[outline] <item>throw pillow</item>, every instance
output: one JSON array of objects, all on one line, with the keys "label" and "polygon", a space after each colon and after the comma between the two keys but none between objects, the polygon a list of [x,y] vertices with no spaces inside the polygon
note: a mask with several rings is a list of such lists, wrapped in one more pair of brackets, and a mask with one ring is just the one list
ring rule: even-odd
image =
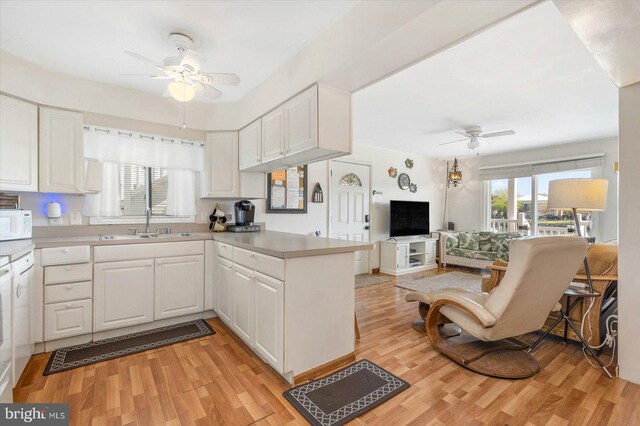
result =
[{"label": "throw pillow", "polygon": [[459,246],[461,249],[472,250],[479,250],[479,241],[478,234],[474,233],[462,232],[458,234]]},{"label": "throw pillow", "polygon": [[493,234],[492,232],[480,232],[478,233],[479,245],[479,250],[482,251],[492,251],[492,242],[491,238]]},{"label": "throw pillow", "polygon": [[446,248],[449,249],[453,248],[457,248],[459,244],[459,239],[453,236],[447,236],[446,243]]}]

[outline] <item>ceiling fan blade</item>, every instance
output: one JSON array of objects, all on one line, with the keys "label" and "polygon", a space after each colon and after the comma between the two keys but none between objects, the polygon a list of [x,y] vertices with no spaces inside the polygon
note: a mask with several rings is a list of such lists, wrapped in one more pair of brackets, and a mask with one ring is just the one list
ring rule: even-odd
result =
[{"label": "ceiling fan blade", "polygon": [[513,135],[515,134],[515,131],[511,130],[506,130],[508,131],[503,131],[490,133],[481,135],[480,137],[485,138],[496,137],[500,136]]},{"label": "ceiling fan blade", "polygon": [[206,84],[221,85],[237,86],[240,82],[240,78],[236,74],[230,73],[199,73],[200,81]]},{"label": "ceiling fan blade", "polygon": [[207,59],[203,54],[193,49],[189,49],[185,51],[180,64],[182,66],[188,65],[196,72],[198,72],[202,66],[206,63]]},{"label": "ceiling fan blade", "polygon": [[463,136],[470,137],[468,133],[460,131],[456,131],[455,133]]},{"label": "ceiling fan blade", "polygon": [[209,86],[207,86],[201,93],[206,97],[211,100],[215,100],[221,98],[223,94],[221,91],[213,87]]},{"label": "ceiling fan blade", "polygon": [[125,51],[124,53],[132,57],[142,61],[147,62],[156,66],[162,67],[160,64],[155,61],[141,55],[137,53],[130,51]]},{"label": "ceiling fan blade", "polygon": [[142,77],[146,77],[156,79],[169,79],[173,78],[172,76],[162,75],[158,75],[138,74],[118,74],[121,76],[125,76]]},{"label": "ceiling fan blade", "polygon": [[438,144],[441,145],[446,145],[450,144],[464,141],[468,141],[470,139],[467,138],[463,139],[447,142]]}]

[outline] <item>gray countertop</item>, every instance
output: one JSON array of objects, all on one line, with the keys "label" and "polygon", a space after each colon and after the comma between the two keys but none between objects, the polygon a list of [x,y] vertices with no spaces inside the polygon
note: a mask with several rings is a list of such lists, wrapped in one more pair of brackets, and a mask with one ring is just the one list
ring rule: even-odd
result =
[{"label": "gray countertop", "polygon": [[114,240],[101,240],[99,236],[80,236],[37,238],[26,240],[0,242],[0,257],[8,257],[11,261],[34,248],[43,248],[80,245],[100,246],[191,241],[213,240],[276,257],[283,258],[291,258],[369,250],[373,248],[372,243],[365,243],[273,231],[259,231],[261,232],[239,233],[225,232],[219,233],[201,232],[192,234],[188,236],[174,236],[155,238],[145,238]]},{"label": "gray countertop", "polygon": [[31,250],[35,247],[34,241],[30,239],[23,240],[5,241],[0,242],[0,257],[7,257],[11,262],[23,255],[27,252]]},{"label": "gray countertop", "polygon": [[371,250],[374,246],[370,243],[366,243],[303,235],[272,231],[262,231],[247,233],[236,233],[226,232],[214,234],[214,240],[249,250],[280,258],[289,258],[351,252],[366,250]]}]

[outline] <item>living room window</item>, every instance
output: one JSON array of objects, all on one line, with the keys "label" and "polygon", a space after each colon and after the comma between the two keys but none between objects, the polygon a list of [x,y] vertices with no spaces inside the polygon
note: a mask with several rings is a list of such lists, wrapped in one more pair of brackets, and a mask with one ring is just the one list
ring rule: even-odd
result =
[{"label": "living room window", "polygon": [[[524,163],[505,166],[481,168],[481,176],[487,183],[486,188],[490,213],[486,229],[498,232],[520,232],[527,235],[543,236],[548,235],[562,235],[574,232],[575,228],[572,211],[548,210],[547,203],[549,182],[555,179],[596,177],[604,161],[604,154],[594,154],[578,158],[553,160],[543,163]],[[580,212],[579,222],[584,235],[590,235],[595,217],[589,212]]]}]

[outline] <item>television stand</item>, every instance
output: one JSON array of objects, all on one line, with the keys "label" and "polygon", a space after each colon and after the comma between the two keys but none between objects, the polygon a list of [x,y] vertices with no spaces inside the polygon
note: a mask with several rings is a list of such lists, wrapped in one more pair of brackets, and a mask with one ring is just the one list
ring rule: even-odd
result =
[{"label": "television stand", "polygon": [[381,248],[380,272],[396,276],[437,268],[436,257],[436,251],[437,239],[431,238],[424,236],[417,236],[398,240],[394,238],[380,242]]}]

